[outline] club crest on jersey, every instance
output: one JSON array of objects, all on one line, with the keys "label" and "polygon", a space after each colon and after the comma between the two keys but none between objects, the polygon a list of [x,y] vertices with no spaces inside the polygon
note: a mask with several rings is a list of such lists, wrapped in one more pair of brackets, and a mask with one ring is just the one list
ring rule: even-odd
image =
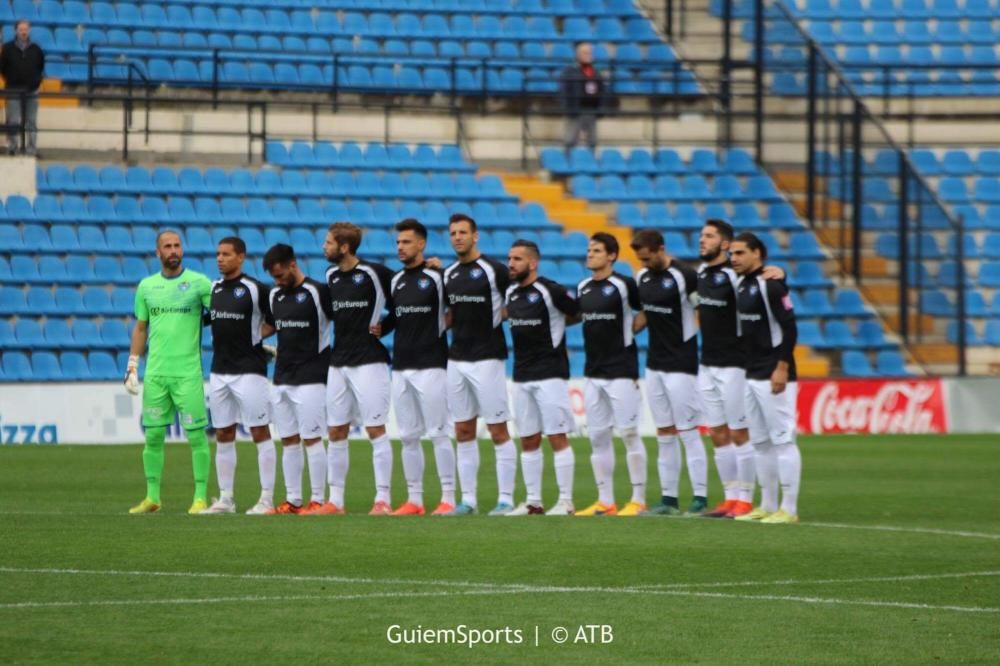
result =
[{"label": "club crest on jersey", "polygon": [[431,280],[428,278],[420,278],[417,283],[419,288],[423,290],[428,289],[431,285]]},{"label": "club crest on jersey", "polygon": [[605,296],[610,296],[618,290],[612,285],[607,285],[602,288],[601,292]]},{"label": "club crest on jersey", "polygon": [[752,284],[748,286],[748,291],[751,296],[755,296],[758,294],[759,290],[758,286],[756,284]]},{"label": "club crest on jersey", "polygon": [[527,300],[531,303],[533,304],[538,302],[540,298],[540,294],[534,292],[527,294]]},{"label": "club crest on jersey", "polygon": [[233,293],[236,298],[242,298],[247,292],[246,288],[242,287],[238,287],[234,289]]},{"label": "club crest on jersey", "polygon": [[356,284],[360,285],[364,280],[364,274],[360,273],[357,273],[352,276],[352,281]]},{"label": "club crest on jersey", "polygon": [[303,292],[302,292],[295,294],[295,298],[296,302],[300,303],[304,303],[307,299],[309,295]]},{"label": "club crest on jersey", "polygon": [[186,291],[191,287],[191,283],[187,281],[184,281],[178,284],[178,290],[182,292]]},{"label": "club crest on jersey", "polygon": [[661,285],[665,289],[671,289],[675,287],[675,282],[671,277],[666,277],[662,279]]},{"label": "club crest on jersey", "polygon": [[718,285],[723,284],[727,279],[724,273],[719,272],[714,274],[713,279],[714,283]]},{"label": "club crest on jersey", "polygon": [[471,278],[476,279],[480,278],[484,273],[482,269],[477,267],[472,269],[469,274]]}]

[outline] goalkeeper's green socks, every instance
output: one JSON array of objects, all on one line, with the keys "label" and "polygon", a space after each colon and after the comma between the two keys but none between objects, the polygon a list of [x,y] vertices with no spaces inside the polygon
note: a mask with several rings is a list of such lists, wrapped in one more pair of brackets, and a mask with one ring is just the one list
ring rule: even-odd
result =
[{"label": "goalkeeper's green socks", "polygon": [[142,456],[143,464],[147,485],[146,498],[157,505],[161,504],[160,493],[161,481],[164,462],[164,445],[166,433],[166,427],[150,427],[145,429],[145,445]]},{"label": "goalkeeper's green socks", "polygon": [[207,485],[211,462],[211,454],[204,428],[199,429],[186,431],[186,436],[191,447],[192,465],[195,486],[194,499],[207,501]]}]

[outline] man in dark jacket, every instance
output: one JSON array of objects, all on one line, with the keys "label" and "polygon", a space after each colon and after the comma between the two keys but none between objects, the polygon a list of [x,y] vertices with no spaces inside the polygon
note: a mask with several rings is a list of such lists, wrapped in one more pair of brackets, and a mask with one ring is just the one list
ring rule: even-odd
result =
[{"label": "man in dark jacket", "polygon": [[597,141],[596,122],[604,106],[606,81],[593,65],[592,47],[589,43],[583,42],[576,45],[576,63],[565,68],[560,77],[560,87],[562,107],[567,116],[564,144],[568,152],[576,144],[581,133],[585,134],[588,146],[594,151]]},{"label": "man in dark jacket", "polygon": [[26,20],[19,20],[16,24],[16,32],[15,39],[3,45],[3,49],[0,53],[0,73],[5,81],[7,94],[6,99],[8,134],[8,153],[15,154],[20,143],[22,117],[25,133],[26,144],[21,150],[30,154],[36,154],[38,98],[37,93],[42,81],[45,62],[44,53],[40,46],[30,41],[30,23]]}]

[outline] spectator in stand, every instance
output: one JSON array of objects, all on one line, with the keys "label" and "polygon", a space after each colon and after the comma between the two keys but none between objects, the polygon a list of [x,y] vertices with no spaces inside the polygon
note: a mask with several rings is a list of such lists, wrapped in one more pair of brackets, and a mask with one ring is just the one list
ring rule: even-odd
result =
[{"label": "spectator in stand", "polygon": [[567,115],[567,119],[564,142],[567,152],[576,145],[581,133],[586,135],[586,141],[591,150],[596,149],[597,139],[596,124],[604,106],[606,83],[603,77],[593,64],[593,52],[591,44],[582,41],[576,45],[576,63],[565,68],[560,77],[561,102],[563,110]]},{"label": "spectator in stand", "polygon": [[[30,22],[22,19],[17,21],[15,39],[3,45],[0,55],[0,73],[5,81],[8,134],[8,152],[15,155],[20,145],[22,152],[32,155],[36,154],[38,98],[37,93],[42,81],[45,63],[45,57],[42,48],[30,40]],[[24,137],[26,145],[21,145],[21,132],[22,118],[25,132]]]}]

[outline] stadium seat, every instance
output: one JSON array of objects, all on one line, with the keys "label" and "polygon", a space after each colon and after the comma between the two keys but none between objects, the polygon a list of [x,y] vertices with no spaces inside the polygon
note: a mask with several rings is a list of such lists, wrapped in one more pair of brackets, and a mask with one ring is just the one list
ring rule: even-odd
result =
[{"label": "stadium seat", "polygon": [[30,362],[27,355],[21,352],[4,351],[2,357],[2,368],[5,379],[12,381],[30,381],[33,377],[33,373]]},{"label": "stadium seat", "polygon": [[114,359],[110,353],[102,351],[91,351],[88,356],[88,362],[90,373],[93,379],[98,380],[120,380],[121,374]]},{"label": "stadium seat", "polygon": [[873,377],[875,373],[866,354],[862,351],[850,350],[842,352],[841,359],[841,368],[843,373],[848,376],[859,377]]},{"label": "stadium seat", "polygon": [[908,376],[912,374],[906,369],[904,360],[899,352],[894,350],[883,350],[876,353],[876,368],[878,373],[885,376],[898,376],[896,377]]}]

